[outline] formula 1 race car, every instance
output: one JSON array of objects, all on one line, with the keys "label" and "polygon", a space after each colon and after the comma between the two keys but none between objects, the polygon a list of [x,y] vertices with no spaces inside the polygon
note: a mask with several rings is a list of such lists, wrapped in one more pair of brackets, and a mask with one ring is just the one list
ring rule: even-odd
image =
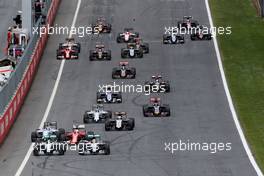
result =
[{"label": "formula 1 race car", "polygon": [[111,33],[111,28],[112,28],[111,24],[107,23],[105,19],[106,18],[98,18],[95,24],[92,25],[93,33],[97,34],[106,33]]},{"label": "formula 1 race car", "polygon": [[43,141],[39,141],[34,144],[33,149],[33,154],[34,156],[47,155],[51,155],[55,154],[60,155],[64,155],[64,154],[66,151],[67,147],[66,143],[62,142],[60,142],[52,140],[48,139],[50,140]]},{"label": "formula 1 race car", "polygon": [[108,89],[104,92],[97,92],[97,103],[122,103],[122,96],[121,92],[114,92],[110,89],[112,88],[106,88]]},{"label": "formula 1 race car", "polygon": [[143,41],[143,39],[139,38],[135,38],[136,47],[139,48],[141,48],[142,49],[144,54],[150,53],[149,52],[149,44]]},{"label": "formula 1 race car", "polygon": [[128,62],[120,62],[118,67],[113,68],[112,73],[112,78],[115,79],[119,78],[122,79],[127,78],[134,79],[136,76],[136,68],[132,67],[129,67]]},{"label": "formula 1 race car", "polygon": [[144,117],[166,117],[170,116],[170,108],[168,104],[161,104],[160,100],[161,99],[156,97],[154,98],[150,98],[150,104],[143,105],[143,113]]},{"label": "formula 1 race car", "polygon": [[85,125],[81,124],[74,124],[71,132],[66,132],[66,141],[70,144],[78,144],[80,140],[84,139],[85,137],[86,139],[87,132],[86,134]]},{"label": "formula 1 race car", "polygon": [[83,117],[83,122],[86,123],[97,123],[104,122],[108,119],[112,118],[112,112],[108,110],[104,110],[104,109],[103,105],[96,104],[94,105],[93,105],[91,110],[85,112],[84,116]]},{"label": "formula 1 race car", "polygon": [[124,58],[143,58],[143,52],[142,48],[139,47],[139,49],[136,45],[136,43],[128,43],[126,48],[122,48],[121,51],[121,57]]},{"label": "formula 1 race car", "polygon": [[208,31],[203,31],[204,27],[205,26],[199,26],[195,32],[196,33],[191,34],[190,38],[191,38],[192,41],[199,40],[211,40],[212,38],[212,34]]},{"label": "formula 1 race car", "polygon": [[139,33],[138,32],[134,32],[134,29],[132,28],[125,28],[123,33],[118,33],[116,41],[118,42],[116,43],[128,43],[135,42],[135,38],[138,38],[139,37]]},{"label": "formula 1 race car", "polygon": [[163,80],[161,75],[156,75],[158,76],[153,75],[155,76],[152,76],[152,80],[150,81],[146,81],[145,84],[145,90],[148,91],[156,93],[160,92],[161,93],[170,92],[170,85],[169,81],[167,81]]},{"label": "formula 1 race car", "polygon": [[184,44],[185,42],[184,35],[178,35],[171,33],[173,34],[164,34],[163,37],[163,44]]},{"label": "formula 1 race car", "polygon": [[133,130],[135,125],[135,119],[133,118],[129,118],[127,117],[127,113],[125,112],[115,112],[115,118],[111,119],[108,119],[105,123],[105,129],[106,131],[115,130]]},{"label": "formula 1 race car", "polygon": [[58,129],[57,126],[57,122],[50,122],[46,121],[48,122],[44,122],[44,127],[41,129],[37,129],[33,132],[31,134],[31,141],[33,142],[42,141],[50,139],[61,141],[65,140],[65,130],[62,128]]},{"label": "formula 1 race car", "polygon": [[111,60],[111,50],[105,50],[105,46],[103,45],[96,45],[96,49],[94,50],[90,50],[90,55],[89,57],[91,61],[98,60]]},{"label": "formula 1 race car", "polygon": [[81,50],[81,46],[80,43],[76,43],[74,39],[75,38],[67,38],[65,43],[60,43],[59,45],[59,49],[57,51],[57,59],[77,59],[79,58],[79,54]]},{"label": "formula 1 race car", "polygon": [[95,135],[91,138],[93,139],[84,139],[80,141],[78,149],[79,149],[78,153],[80,154],[78,155],[110,155],[110,143],[109,141],[105,141],[101,140],[101,139],[100,135]]},{"label": "formula 1 race car", "polygon": [[0,87],[4,86],[8,81],[14,70],[16,66],[17,61],[16,60],[16,59],[10,56],[7,57],[2,59],[0,59]]},{"label": "formula 1 race car", "polygon": [[197,20],[193,20],[193,17],[191,16],[184,16],[183,19],[184,20],[178,21],[178,28],[180,29],[184,29],[189,30],[193,28],[196,28],[199,24]]}]

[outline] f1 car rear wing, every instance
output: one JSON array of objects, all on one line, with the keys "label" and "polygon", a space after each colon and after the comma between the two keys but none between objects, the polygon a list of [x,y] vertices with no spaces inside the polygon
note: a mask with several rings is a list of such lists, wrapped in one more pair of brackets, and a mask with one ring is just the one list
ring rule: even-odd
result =
[{"label": "f1 car rear wing", "polygon": [[73,38],[66,38],[65,41],[68,42],[74,42],[76,40]]},{"label": "f1 car rear wing", "polygon": [[150,100],[151,103],[160,103],[161,99],[158,97],[151,97]]},{"label": "f1 car rear wing", "polygon": [[85,130],[83,129],[85,129],[85,125],[83,124],[73,124],[73,129]]},{"label": "f1 car rear wing", "polygon": [[160,75],[154,75],[153,74],[152,79],[161,79],[163,77]]},{"label": "f1 car rear wing", "polygon": [[134,43],[127,43],[127,47],[135,47],[137,45]]},{"label": "f1 car rear wing", "polygon": [[127,112],[115,112],[114,115],[119,116],[123,116],[127,115]]},{"label": "f1 car rear wing", "polygon": [[183,16],[184,21],[185,20],[190,20],[194,18],[191,16]]},{"label": "f1 car rear wing", "polygon": [[119,61],[119,66],[127,66],[128,64],[128,62],[126,61],[121,61],[120,63]]},{"label": "f1 car rear wing", "polygon": [[95,47],[99,49],[105,48],[104,47],[104,45],[100,44],[102,45],[98,44],[95,46]]},{"label": "f1 car rear wing", "polygon": [[92,104],[92,109],[98,109],[96,108],[103,109],[103,105],[101,104],[94,104],[93,106]]},{"label": "f1 car rear wing", "polygon": [[50,127],[54,129],[57,129],[57,122],[55,121],[50,122],[46,121],[45,123],[44,121],[44,129],[48,127]]},{"label": "f1 car rear wing", "polygon": [[125,33],[126,32],[130,32],[134,30],[133,28],[124,28]]}]

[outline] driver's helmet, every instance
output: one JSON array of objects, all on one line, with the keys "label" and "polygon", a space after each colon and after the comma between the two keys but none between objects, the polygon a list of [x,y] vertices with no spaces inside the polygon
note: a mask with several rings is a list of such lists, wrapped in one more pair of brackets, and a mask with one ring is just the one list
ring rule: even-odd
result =
[{"label": "driver's helmet", "polygon": [[94,136],[91,141],[91,143],[95,143],[96,142],[96,138]]},{"label": "driver's helmet", "polygon": [[107,92],[111,92],[111,90],[112,90],[110,86],[107,87]]},{"label": "driver's helmet", "polygon": [[159,103],[155,102],[154,104],[153,102],[153,106],[159,106]]},{"label": "driver's helmet", "polygon": [[159,83],[160,82],[160,78],[156,77],[155,79],[155,83]]},{"label": "driver's helmet", "polygon": [[45,127],[47,128],[44,130],[49,131],[51,130],[51,127],[47,126],[49,127]]},{"label": "driver's helmet", "polygon": [[99,112],[100,110],[99,106],[96,106],[94,109],[94,111]]},{"label": "driver's helmet", "polygon": [[119,120],[122,119],[122,115],[118,114],[120,115],[117,115],[117,119]]},{"label": "driver's helmet", "polygon": [[125,69],[126,67],[127,66],[123,64],[122,66],[121,64],[121,69]]}]

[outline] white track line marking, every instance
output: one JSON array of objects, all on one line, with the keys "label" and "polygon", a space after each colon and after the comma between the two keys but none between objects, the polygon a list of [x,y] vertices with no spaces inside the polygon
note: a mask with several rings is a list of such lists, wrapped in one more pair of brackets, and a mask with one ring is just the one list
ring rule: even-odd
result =
[{"label": "white track line marking", "polygon": [[[256,172],[258,176],[263,176],[263,174],[256,162],[253,156],[245,137],[242,129],[239,122],[237,114],[234,107],[233,102],[228,86],[225,75],[222,61],[218,45],[216,37],[213,37],[213,39],[215,50],[217,56],[218,64],[221,75],[222,80],[224,87],[226,95],[229,105],[231,113],[237,129],[244,148],[250,161]],[[208,0],[205,0],[206,7],[209,20],[211,28],[212,26],[213,28],[213,22],[209,5]]]},{"label": "white track line marking", "polygon": [[[53,103],[55,97],[59,84],[62,74],[65,63],[65,60],[62,60],[56,81],[51,95],[46,109],[44,115],[40,124],[39,128],[43,127],[45,121],[46,121]],[[32,153],[34,145],[34,143],[32,143],[29,148],[21,164],[16,172],[14,176],[19,176],[22,174],[23,170],[25,167]],[[81,0],[78,0],[77,6],[76,9],[73,20],[71,26],[71,27],[75,27],[75,25],[79,11],[81,3]],[[70,32],[69,37],[69,38],[72,37],[72,32]]]}]

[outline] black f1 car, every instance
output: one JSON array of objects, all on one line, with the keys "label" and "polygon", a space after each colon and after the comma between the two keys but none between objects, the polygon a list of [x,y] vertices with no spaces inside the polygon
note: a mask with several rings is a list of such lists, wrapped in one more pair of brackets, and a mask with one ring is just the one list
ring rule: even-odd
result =
[{"label": "black f1 car", "polygon": [[164,34],[163,37],[163,44],[184,44],[185,42],[184,35],[178,35],[171,33],[173,34]]},{"label": "black f1 car", "polygon": [[115,130],[133,130],[135,125],[135,119],[133,118],[129,118],[127,117],[127,113],[125,112],[115,112],[115,117],[112,119],[108,119],[105,123],[105,129],[106,131]]},{"label": "black f1 car", "polygon": [[161,104],[160,99],[161,98],[153,97],[155,98],[150,98],[150,104],[143,105],[143,113],[144,117],[166,117],[170,116],[170,108],[168,104]]},{"label": "black f1 car", "polygon": [[120,62],[119,65],[119,67],[117,67],[113,68],[112,73],[112,77],[113,79],[122,78],[120,79],[124,78],[128,78],[133,79],[136,77],[136,68],[132,67],[130,67],[128,66],[128,62]]},{"label": "black f1 car", "polygon": [[74,39],[75,38],[67,38],[65,43],[60,43],[59,45],[59,49],[57,51],[57,59],[77,59],[79,58],[79,54],[81,50],[81,46],[80,43],[76,43]]},{"label": "black f1 car", "polygon": [[127,46],[127,48],[122,48],[121,51],[121,57],[124,58],[143,58],[143,52],[142,48],[138,47],[137,47],[136,43],[128,43]]},{"label": "black f1 car", "polygon": [[185,29],[189,30],[193,28],[196,28],[199,24],[197,20],[193,20],[193,17],[191,16],[184,16],[183,19],[184,20],[178,21],[178,28],[181,29],[185,28]]},{"label": "black f1 car", "polygon": [[79,155],[110,155],[110,143],[109,141],[105,141],[101,140],[101,139],[100,135],[91,135],[93,136],[89,139],[84,139],[80,141],[78,146],[79,152],[78,150]]},{"label": "black f1 car", "polygon": [[196,29],[195,33],[191,34],[190,38],[194,41],[195,40],[211,40],[212,38],[212,34],[208,31],[203,31],[204,27],[205,26],[200,26]]},{"label": "black f1 car", "polygon": [[111,50],[105,50],[105,49],[104,45],[96,45],[96,49],[94,50],[90,50],[90,55],[89,57],[91,61],[98,60],[111,60]]},{"label": "black f1 car", "polygon": [[115,92],[111,90],[112,89],[108,87],[106,90],[107,91],[102,92],[98,91],[100,92],[97,92],[97,103],[122,103],[122,96],[121,92]]},{"label": "black f1 car", "polygon": [[106,33],[111,33],[112,26],[110,25],[112,24],[107,23],[105,19],[103,18],[98,18],[95,24],[92,25],[93,33],[97,34]]},{"label": "black f1 car", "polygon": [[150,81],[146,81],[145,84],[145,90],[148,91],[157,93],[159,92],[161,93],[170,92],[170,85],[169,81],[167,81],[163,80],[161,75],[156,75],[158,76],[153,75],[155,76],[152,76],[152,80]]},{"label": "black f1 car", "polygon": [[95,104],[97,105],[93,105],[91,110],[85,112],[83,118],[83,122],[86,123],[97,123],[104,122],[108,119],[112,118],[112,112],[108,110],[104,110],[104,109],[103,105],[99,104]]},{"label": "black f1 car", "polygon": [[116,43],[127,43],[134,42],[136,37],[137,38],[139,37],[139,33],[138,32],[134,32],[134,29],[132,28],[125,28],[123,33],[118,33],[116,41],[118,42]]},{"label": "black f1 car", "polygon": [[61,128],[58,129],[57,126],[57,122],[50,122],[46,121],[48,122],[44,122],[44,127],[40,129],[37,129],[31,133],[31,140],[32,142],[43,141],[50,139],[61,141],[65,140],[65,129]]},{"label": "black f1 car", "polygon": [[149,52],[149,44],[143,41],[143,39],[139,38],[135,38],[136,47],[139,48],[141,48],[142,49],[144,54],[150,53]]}]

